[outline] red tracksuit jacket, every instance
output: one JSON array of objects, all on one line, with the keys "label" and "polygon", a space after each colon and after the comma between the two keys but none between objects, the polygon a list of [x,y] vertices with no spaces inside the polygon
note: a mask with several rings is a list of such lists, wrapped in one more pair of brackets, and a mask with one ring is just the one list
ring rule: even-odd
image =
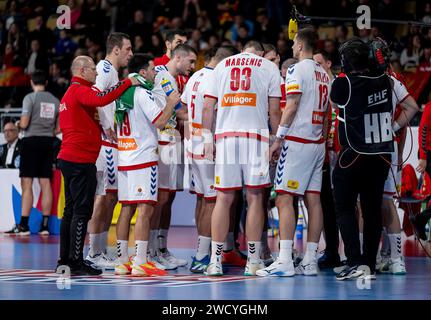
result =
[{"label": "red tracksuit jacket", "polygon": [[121,81],[116,85],[102,92],[98,92],[92,89],[93,84],[79,77],[72,77],[71,84],[62,99],[60,105],[59,121],[62,134],[62,143],[58,158],[64,160],[77,163],[95,163],[97,159],[101,146],[101,131],[96,107],[104,106],[110,103],[119,97],[127,89],[131,86],[131,81],[128,79]]}]

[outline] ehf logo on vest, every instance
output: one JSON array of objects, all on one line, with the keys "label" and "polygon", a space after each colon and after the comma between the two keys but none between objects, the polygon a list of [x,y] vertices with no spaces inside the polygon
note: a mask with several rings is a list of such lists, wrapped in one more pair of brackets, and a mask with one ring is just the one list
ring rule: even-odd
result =
[{"label": "ehf logo on vest", "polygon": [[[374,113],[364,113],[365,144],[373,144],[385,142],[388,142],[392,140],[392,116],[390,112],[378,112]],[[367,96],[368,107],[369,108],[388,103],[388,88]]]}]

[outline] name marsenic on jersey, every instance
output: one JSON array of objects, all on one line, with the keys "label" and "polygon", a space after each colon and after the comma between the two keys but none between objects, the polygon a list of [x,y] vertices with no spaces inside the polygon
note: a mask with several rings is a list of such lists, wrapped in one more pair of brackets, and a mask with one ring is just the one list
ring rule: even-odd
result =
[{"label": "name marsenic on jersey", "polygon": [[244,58],[230,58],[226,59],[225,63],[225,67],[236,66],[255,66],[260,67],[262,64],[262,58],[246,58],[242,57]]}]

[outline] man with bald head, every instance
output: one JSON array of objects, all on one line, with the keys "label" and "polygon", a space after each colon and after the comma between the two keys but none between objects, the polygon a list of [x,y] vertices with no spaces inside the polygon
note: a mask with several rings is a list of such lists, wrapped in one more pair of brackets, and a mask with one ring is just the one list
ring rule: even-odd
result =
[{"label": "man with bald head", "polygon": [[[101,147],[101,131],[96,107],[105,106],[112,102],[131,86],[140,84],[135,78],[127,79],[102,92],[98,92],[92,88],[95,82],[97,73],[94,61],[89,56],[78,56],[73,60],[71,70],[73,75],[70,86],[61,100],[60,109],[60,127],[63,137],[61,149],[58,156],[60,168],[64,178],[66,205],[64,210],[60,233],[60,256],[59,265],[67,265],[70,269],[72,275],[95,275],[102,274],[101,270],[95,269],[83,261],[83,249],[87,228],[87,224],[92,214],[97,181],[95,163]],[[61,269],[57,268],[58,273]]]}]

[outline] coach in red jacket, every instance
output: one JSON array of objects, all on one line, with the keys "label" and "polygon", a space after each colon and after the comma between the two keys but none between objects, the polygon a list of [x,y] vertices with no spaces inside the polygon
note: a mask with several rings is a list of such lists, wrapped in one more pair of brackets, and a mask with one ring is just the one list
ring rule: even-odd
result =
[{"label": "coach in red jacket", "polygon": [[[137,85],[138,81],[133,78],[118,82],[115,86],[103,92],[98,92],[92,88],[97,75],[96,67],[92,59],[87,56],[78,56],[72,63],[72,75],[71,84],[61,101],[59,118],[61,131],[63,135],[61,149],[58,156],[60,168],[64,178],[66,204],[63,215],[60,233],[60,256],[59,265],[68,265],[72,275],[96,275],[103,272],[92,267],[83,261],[83,248],[87,227],[87,223],[91,217],[97,181],[95,163],[101,147],[101,132],[96,107],[105,106],[115,100],[127,89],[132,85]],[[58,273],[64,268],[57,268]]]}]

